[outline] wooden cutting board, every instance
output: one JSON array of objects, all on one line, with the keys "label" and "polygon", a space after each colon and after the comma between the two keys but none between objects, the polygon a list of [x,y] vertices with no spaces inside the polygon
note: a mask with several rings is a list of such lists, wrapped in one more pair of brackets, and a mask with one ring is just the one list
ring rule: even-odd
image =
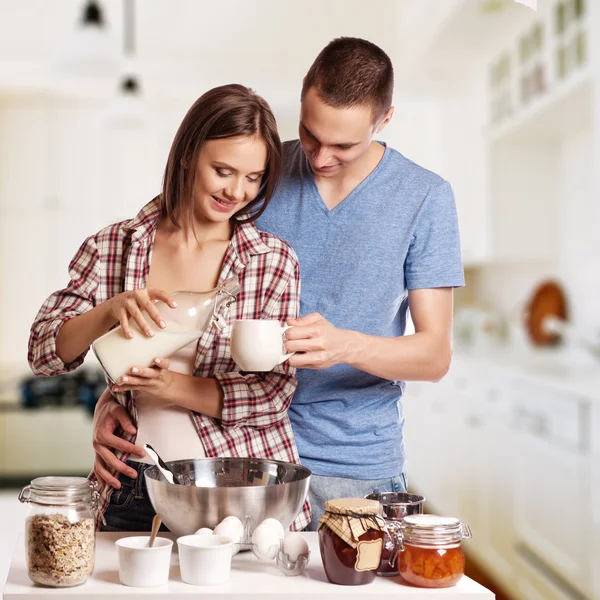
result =
[{"label": "wooden cutting board", "polygon": [[538,346],[545,346],[557,343],[561,339],[557,334],[546,332],[542,326],[543,320],[548,316],[554,316],[562,320],[567,320],[567,305],[566,296],[562,287],[557,281],[544,281],[535,289],[523,312],[524,323],[531,341]]}]

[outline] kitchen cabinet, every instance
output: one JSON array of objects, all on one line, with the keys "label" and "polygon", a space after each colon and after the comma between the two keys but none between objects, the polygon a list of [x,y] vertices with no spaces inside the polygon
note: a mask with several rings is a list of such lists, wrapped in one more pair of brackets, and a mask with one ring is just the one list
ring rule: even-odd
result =
[{"label": "kitchen cabinet", "polygon": [[571,587],[584,594],[590,589],[590,519],[591,511],[590,484],[588,475],[590,434],[589,405],[584,399],[556,392],[552,389],[517,380],[513,389],[515,404],[515,450],[518,460],[515,464],[515,487],[518,491],[515,507],[515,527],[517,534],[517,549],[520,559],[538,566],[541,571],[552,573],[557,580],[564,580],[565,587]]},{"label": "kitchen cabinet", "polygon": [[63,474],[86,476],[93,469],[94,453],[91,443],[92,435],[92,417],[81,407],[52,407],[24,410],[17,406],[0,408],[0,476],[10,478],[34,477],[46,474],[58,475]]},{"label": "kitchen cabinet", "polygon": [[[509,366],[487,358],[464,356],[455,356],[449,373],[440,384],[408,384],[404,401],[409,484],[414,490],[427,496],[429,507],[439,513],[457,516],[471,527],[473,538],[464,546],[516,599],[531,600],[537,598],[579,600],[599,597],[592,567],[598,560],[598,499],[600,495],[600,470],[591,453],[599,450],[600,400],[567,385],[556,386],[551,377],[529,376],[525,367]],[[448,446],[449,434],[456,444]]]},{"label": "kitchen cabinet", "polygon": [[507,524],[512,523],[514,518],[515,486],[506,483],[511,481],[517,457],[513,446],[507,442],[510,436],[512,401],[499,374],[492,369],[483,369],[476,378],[464,373],[461,378],[469,382],[468,387],[472,390],[465,408],[463,426],[469,451],[462,456],[463,463],[469,469],[462,486],[461,505],[466,520],[474,532],[473,547],[482,558],[482,564],[493,571],[504,582],[513,578],[514,532]]},{"label": "kitchen cabinet", "polygon": [[445,509],[458,507],[460,486],[455,481],[461,474],[458,468],[461,450],[459,446],[463,442],[455,435],[458,425],[457,420],[461,413],[444,385],[415,382],[408,384],[409,393],[403,401],[405,419],[409,426],[405,428],[406,447],[410,449],[407,467],[408,482],[411,488],[417,486],[417,491],[426,497],[429,506],[436,511],[440,510],[435,500],[443,496]]},{"label": "kitchen cabinet", "polygon": [[559,235],[560,167],[560,145],[534,139],[517,142],[498,142],[489,149],[489,170],[491,197],[491,235],[492,241],[491,256],[494,260],[509,262],[551,261],[556,259]]},{"label": "kitchen cabinet", "polygon": [[0,212],[3,216],[12,213],[27,214],[47,208],[51,200],[49,185],[50,172],[47,167],[51,162],[51,148],[48,143],[51,128],[50,105],[43,97],[33,96],[12,95],[0,97]]},{"label": "kitchen cabinet", "polygon": [[[32,89],[15,93],[1,92],[0,97],[0,274],[3,284],[0,290],[0,364],[14,366],[20,372],[26,369],[26,352],[30,326],[42,302],[52,291],[65,286],[68,281],[68,264],[85,238],[111,223],[135,216],[141,207],[159,192],[164,164],[158,150],[160,143],[170,144],[170,136],[152,127],[120,125],[109,120],[106,99],[78,97]],[[162,107],[169,116],[171,107],[164,103]]]},{"label": "kitchen cabinet", "polygon": [[0,209],[0,276],[2,283],[0,287],[0,362],[13,373],[20,374],[27,370],[27,346],[31,324],[45,297],[52,291],[51,282],[48,276],[51,270],[55,247],[51,239],[55,233],[49,228],[48,212],[44,209],[32,210],[25,218],[14,212],[4,215]]}]

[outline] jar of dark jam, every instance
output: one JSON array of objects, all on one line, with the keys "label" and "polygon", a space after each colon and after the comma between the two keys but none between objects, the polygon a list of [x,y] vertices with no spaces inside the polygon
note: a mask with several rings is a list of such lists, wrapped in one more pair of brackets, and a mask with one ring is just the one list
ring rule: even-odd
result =
[{"label": "jar of dark jam", "polygon": [[346,498],[327,501],[325,505],[325,512],[319,523],[319,543],[322,561],[329,582],[341,585],[361,585],[371,583],[375,578],[377,569],[380,564],[384,533],[384,523],[380,515],[380,506],[377,501],[354,498]]},{"label": "jar of dark jam", "polygon": [[453,517],[442,517],[435,515],[411,515],[404,518],[402,526],[402,546],[398,556],[398,569],[402,579],[408,583],[419,587],[432,588],[450,587],[456,584],[462,577],[464,573],[465,559],[461,544],[462,539],[471,537],[470,529]]}]

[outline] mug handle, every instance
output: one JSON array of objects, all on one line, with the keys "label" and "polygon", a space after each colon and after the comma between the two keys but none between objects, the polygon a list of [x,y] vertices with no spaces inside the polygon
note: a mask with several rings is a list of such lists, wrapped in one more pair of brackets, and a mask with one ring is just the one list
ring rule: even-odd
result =
[{"label": "mug handle", "polygon": [[[290,352],[292,353],[283,354],[280,358],[277,364],[280,364],[284,362],[290,358],[296,352]],[[282,335],[290,328],[293,326],[285,325],[281,327],[281,331]]]}]

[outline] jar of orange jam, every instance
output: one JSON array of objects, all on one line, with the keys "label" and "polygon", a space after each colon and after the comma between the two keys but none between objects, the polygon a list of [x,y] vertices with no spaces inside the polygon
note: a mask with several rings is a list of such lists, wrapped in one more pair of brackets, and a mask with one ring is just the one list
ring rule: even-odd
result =
[{"label": "jar of orange jam", "polygon": [[402,522],[401,547],[398,557],[398,571],[404,581],[415,586],[427,588],[437,588],[454,586],[464,576],[465,559],[461,544],[462,539],[472,538],[470,529],[456,518],[424,514],[407,515]]}]

